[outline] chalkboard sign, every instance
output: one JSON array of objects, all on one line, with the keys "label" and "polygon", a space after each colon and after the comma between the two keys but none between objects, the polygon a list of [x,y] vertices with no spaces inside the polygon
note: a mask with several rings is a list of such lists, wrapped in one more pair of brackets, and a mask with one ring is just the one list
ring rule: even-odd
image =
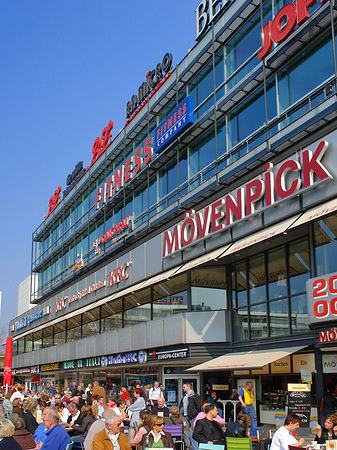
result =
[{"label": "chalkboard sign", "polygon": [[310,424],[311,402],[311,392],[303,391],[293,391],[288,393],[288,414],[294,414],[298,415],[301,420],[300,427],[309,428]]}]

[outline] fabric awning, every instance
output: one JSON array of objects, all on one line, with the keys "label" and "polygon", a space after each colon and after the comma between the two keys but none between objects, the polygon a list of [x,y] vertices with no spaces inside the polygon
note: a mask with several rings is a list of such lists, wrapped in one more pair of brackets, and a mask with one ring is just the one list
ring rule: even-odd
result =
[{"label": "fabric awning", "polygon": [[298,351],[306,347],[307,346],[299,346],[297,347],[262,350],[254,350],[246,352],[241,352],[229,353],[211,360],[188,369],[185,371],[198,371],[202,372],[215,371],[222,371],[246,369],[259,369],[268,364]]},{"label": "fabric awning", "polygon": [[335,212],[337,212],[337,200],[336,198],[334,199],[329,201],[314,208],[312,208],[302,214],[289,228],[293,228],[302,225],[311,221],[316,220],[328,214]]},{"label": "fabric awning", "polygon": [[221,257],[230,246],[232,244],[228,244],[218,249],[212,251],[208,253],[190,261],[186,263],[182,266],[176,271],[175,275],[177,275],[186,271],[194,268],[211,261],[216,260]]}]

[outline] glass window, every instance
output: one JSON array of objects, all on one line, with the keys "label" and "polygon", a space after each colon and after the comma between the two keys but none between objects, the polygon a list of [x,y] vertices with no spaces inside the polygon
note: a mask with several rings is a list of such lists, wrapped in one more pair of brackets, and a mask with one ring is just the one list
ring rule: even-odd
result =
[{"label": "glass window", "polygon": [[168,280],[164,280],[156,285],[154,285],[152,289],[153,301],[153,319],[155,319],[187,311],[187,274],[185,273]]},{"label": "glass window", "polygon": [[84,338],[90,336],[99,334],[99,314],[100,308],[98,307],[92,310],[88,311],[83,314],[82,331],[82,338]]},{"label": "glass window", "polygon": [[305,294],[300,295],[291,297],[291,327],[293,333],[301,333],[309,331],[308,318],[307,303],[307,299]]},{"label": "glass window", "polygon": [[34,332],[34,335],[33,340],[34,338],[33,345],[33,349],[34,351],[42,348],[42,330]]},{"label": "glass window", "polygon": [[77,340],[81,338],[81,315],[79,315],[72,318],[68,319],[67,320],[67,342],[71,342]]},{"label": "glass window", "polygon": [[17,352],[18,350],[18,354],[23,354],[25,351],[25,338],[24,337],[17,340],[18,345]]},{"label": "glass window", "polygon": [[[177,160],[175,156],[159,173],[159,196],[160,200],[162,199],[175,189],[177,188],[178,181],[177,176],[178,171],[177,170]],[[165,202],[162,206],[163,208],[167,206],[172,201],[172,197],[165,200]]]},{"label": "glass window", "polygon": [[[334,73],[333,53],[332,49],[331,34],[329,33],[318,40],[310,44],[305,50],[297,53],[295,58],[278,73],[278,84],[280,108],[280,112],[282,112],[317,86],[324,81]],[[306,74],[305,81],[303,83],[303,74]]]},{"label": "glass window", "polygon": [[45,348],[49,347],[53,345],[53,328],[54,327],[50,326],[43,329],[43,348]]},{"label": "glass window", "polygon": [[268,287],[269,299],[273,299],[286,296],[287,294],[287,277],[286,266],[285,249],[286,248],[282,247],[277,249],[269,251],[268,254]]},{"label": "glass window", "polygon": [[[215,146],[215,134],[213,126],[210,131],[197,140],[190,146],[189,153],[189,175],[190,179],[208,166],[215,161],[216,157]],[[207,179],[211,176],[215,174],[215,167],[203,173],[202,177],[198,177],[195,181],[190,184],[192,189],[199,185],[203,180]]]},{"label": "glass window", "polygon": [[337,260],[336,256],[337,252],[337,215],[333,215],[314,223],[314,239],[315,245],[316,267],[316,275],[318,276],[335,272],[337,271]]},{"label": "glass window", "polygon": [[[209,96],[213,91],[213,73],[212,66],[213,64],[211,60],[192,81],[189,86],[189,95],[193,96],[194,102],[194,109]],[[209,108],[214,104],[214,100],[212,96],[195,114],[196,118],[198,118]],[[218,63],[222,63],[220,57]]]},{"label": "glass window", "polygon": [[33,334],[28,334],[25,338],[25,352],[29,352],[33,351]]},{"label": "glass window", "polygon": [[270,332],[270,336],[283,336],[289,333],[288,303],[286,298],[279,300],[273,301],[269,303],[269,312]]},{"label": "glass window", "polygon": [[121,328],[122,326],[122,299],[120,298],[106,304],[101,307],[101,333],[106,332]]},{"label": "glass window", "polygon": [[192,307],[192,311],[219,310],[227,308],[226,289],[226,274],[224,265],[217,267],[208,267],[197,269],[191,271],[191,287]]},{"label": "glass window", "polygon": [[310,261],[308,241],[307,239],[303,239],[289,245],[289,273],[290,293],[291,295],[307,291],[306,290],[306,282],[310,277]]},{"label": "glass window", "polygon": [[263,254],[255,257],[250,258],[249,263],[249,280],[248,284],[249,288],[249,294],[250,304],[260,303],[261,302],[266,301],[266,287],[265,289],[266,280],[265,259]]},{"label": "glass window", "polygon": [[234,310],[232,315],[233,333],[233,337],[234,341],[238,342],[241,341],[248,340],[249,336],[248,314],[248,310],[247,308],[243,308],[238,310]]},{"label": "glass window", "polygon": [[258,339],[268,337],[267,313],[267,303],[263,303],[258,305],[254,305],[250,307],[250,339]]},{"label": "glass window", "polygon": [[57,323],[54,327],[54,345],[62,344],[65,343],[66,333],[66,321],[64,320],[62,321]]},{"label": "glass window", "polygon": [[233,307],[241,307],[247,305],[247,282],[246,263],[242,262],[235,265],[232,275],[232,291]]},{"label": "glass window", "polygon": [[124,298],[124,326],[130,326],[135,325],[142,322],[146,322],[151,320],[151,292],[150,288],[144,290],[147,292],[136,292],[133,294],[131,294]]},{"label": "glass window", "polygon": [[148,186],[146,182],[145,184],[143,184],[141,188],[137,189],[134,194],[134,206],[135,222],[135,226],[137,226],[144,222],[147,218],[146,214],[144,214],[141,218],[137,217],[139,216],[148,210]]}]

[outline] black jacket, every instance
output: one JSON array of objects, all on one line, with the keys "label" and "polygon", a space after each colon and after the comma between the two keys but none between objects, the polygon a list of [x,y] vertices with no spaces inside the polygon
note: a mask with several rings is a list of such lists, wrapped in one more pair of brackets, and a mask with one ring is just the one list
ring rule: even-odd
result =
[{"label": "black jacket", "polygon": [[34,435],[35,431],[38,426],[37,422],[35,418],[32,413],[28,412],[29,411],[25,411],[21,413],[19,417],[22,418],[25,424],[25,428],[33,435]]},{"label": "black jacket", "polygon": [[[326,440],[328,440],[328,436],[329,437],[327,429],[326,429],[322,427],[321,437],[319,439],[317,435],[315,437],[315,441],[320,444],[325,444]],[[337,437],[332,429],[332,438],[330,439],[336,440],[337,438]]]},{"label": "black jacket", "polygon": [[[163,434],[161,437],[161,439],[165,448],[171,448],[174,450],[175,450],[175,445],[173,440],[171,434],[167,432],[163,432]],[[149,436],[149,447],[152,447],[154,442],[154,438],[152,434],[144,434],[141,441],[139,445],[142,448],[140,449],[144,449],[146,440],[146,437]]]},{"label": "black jacket", "polygon": [[[196,393],[194,393],[194,394],[188,397],[187,410],[188,416],[190,420],[195,418],[201,410],[201,401],[200,396]],[[179,410],[181,415],[183,416],[184,415],[183,396],[182,398],[179,405]]]},{"label": "black jacket", "polygon": [[79,426],[75,421],[75,425],[74,423],[73,427],[74,432],[73,430],[74,435],[82,435],[85,437],[86,437],[90,427],[96,420],[93,416],[89,415],[87,415],[82,418],[82,422]]},{"label": "black jacket", "polygon": [[[221,427],[218,422],[209,420],[205,417],[204,419],[201,419],[196,422],[193,434],[193,438],[199,443],[207,443],[210,441],[215,441],[214,430],[213,425],[218,429],[219,433],[222,437],[221,441],[225,442],[225,435]],[[218,438],[217,440],[216,444],[218,442]]]},{"label": "black jacket", "polygon": [[246,431],[244,425],[243,425],[238,421],[234,421],[236,422],[230,422],[227,429],[226,436],[229,437],[243,437],[243,438],[247,437],[246,435]]},{"label": "black jacket", "polygon": [[0,442],[0,450],[22,450],[22,447],[16,442],[14,438],[10,437],[6,438],[3,438]]}]

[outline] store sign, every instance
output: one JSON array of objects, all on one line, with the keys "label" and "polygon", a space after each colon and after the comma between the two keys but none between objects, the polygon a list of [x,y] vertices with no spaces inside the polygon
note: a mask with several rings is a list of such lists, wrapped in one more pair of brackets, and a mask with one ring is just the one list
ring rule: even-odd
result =
[{"label": "store sign", "polygon": [[[337,314],[337,272],[334,273],[314,278],[308,280],[306,284],[307,292],[307,296],[309,323],[315,323],[336,320]],[[336,331],[333,327],[328,330],[319,333],[319,342],[329,342],[337,340],[336,335]]]},{"label": "store sign", "polygon": [[291,373],[291,360],[290,356],[286,356],[286,357],[280,359],[272,362],[271,365],[271,373]]},{"label": "store sign", "polygon": [[101,245],[112,240],[116,242],[123,237],[130,231],[132,231],[133,227],[133,214],[130,214],[129,217],[126,217],[120,222],[115,225],[109,230],[101,236],[93,241],[93,246],[96,255],[100,253],[100,245]]},{"label": "store sign", "polygon": [[172,66],[172,53],[166,53],[163,58],[162,62],[157,64],[156,68],[147,72],[146,76],[146,80],[139,86],[137,94],[132,96],[130,101],[127,102],[126,109],[126,116],[127,120],[126,125],[133,119],[166,80],[170,73]]},{"label": "store sign", "polygon": [[155,349],[152,353],[152,356],[158,360],[168,360],[183,359],[188,357],[188,348],[184,348],[182,349],[167,351],[162,351],[156,352]]},{"label": "store sign", "polygon": [[160,153],[168,145],[186,130],[194,121],[194,114],[193,97],[189,96],[179,104],[155,130],[155,149],[156,153]]},{"label": "store sign", "polygon": [[151,161],[153,154],[153,149],[152,144],[153,138],[149,137],[145,142],[144,149],[140,147],[135,150],[134,156],[129,156],[121,166],[103,183],[101,187],[96,190],[95,197],[95,209],[97,210],[111,199],[114,195],[117,192],[130,182],[135,175],[147,164]]},{"label": "store sign", "polygon": [[31,366],[30,372],[31,374],[35,374],[40,373],[40,367],[38,366],[33,366],[32,368]]},{"label": "store sign", "polygon": [[54,194],[50,197],[49,204],[49,208],[48,213],[45,217],[45,219],[47,218],[58,205],[60,201],[60,195],[62,188],[60,185],[54,192]]},{"label": "store sign", "polygon": [[[299,389],[296,391],[296,385],[292,384],[288,384],[288,414],[296,414],[301,420],[300,427],[308,428],[310,424],[311,402],[311,394],[310,390],[302,389],[302,385],[298,385]],[[304,385],[310,388],[310,384]]]},{"label": "store sign", "polygon": [[300,193],[302,189],[307,189],[315,185],[316,180],[327,180],[333,178],[321,161],[329,143],[323,140],[318,145],[314,153],[309,150],[305,150],[301,152],[299,159],[288,159],[278,166],[277,170],[273,171],[273,163],[267,162],[265,166],[266,172],[236,190],[236,194],[228,193],[224,198],[220,198],[197,213],[192,209],[184,214],[184,221],[174,226],[172,231],[168,230],[164,232],[162,256],[166,257],[186,247],[193,245],[196,241],[207,238],[217,232],[224,230],[235,222],[245,219],[255,212],[257,202],[263,200],[263,208],[269,207],[275,203],[275,195],[280,199],[286,199],[295,194]]},{"label": "store sign", "polygon": [[108,278],[108,286],[112,286],[119,283],[120,281],[125,280],[130,276],[127,272],[127,268],[131,265],[131,261],[118,267],[109,273]]},{"label": "store sign", "polygon": [[86,171],[86,170],[83,166],[83,161],[79,161],[76,165],[74,169],[71,174],[68,174],[66,181],[67,187],[63,192],[63,198],[65,198],[74,187],[79,180],[85,175]]},{"label": "store sign", "polygon": [[29,325],[36,320],[50,313],[50,306],[47,306],[43,308],[28,315],[23,317],[17,321],[16,321],[14,325],[16,331],[20,329]]},{"label": "store sign", "polygon": [[111,356],[113,355],[107,357],[107,364],[109,365],[122,364],[134,363],[145,364],[147,361],[147,353],[144,351],[141,351],[137,352],[132,352],[123,354],[119,354],[115,356]]},{"label": "store sign", "polygon": [[55,311],[56,313],[66,309],[67,305],[82,298],[103,288],[106,287],[106,282],[105,280],[103,281],[99,281],[78,292],[70,297],[69,296],[65,296],[55,301]]},{"label": "store sign", "polygon": [[31,373],[30,368],[20,368],[22,369],[17,369],[13,370],[13,373],[14,375],[29,374]]},{"label": "store sign", "polygon": [[337,355],[335,354],[323,354],[322,357],[323,374],[324,373],[337,373]]},{"label": "store sign", "polygon": [[292,373],[300,373],[302,369],[308,370],[312,372],[315,372],[315,360],[314,353],[308,353],[304,354],[294,354],[292,355],[293,369]]},{"label": "store sign", "polygon": [[108,125],[103,129],[101,136],[96,138],[93,145],[92,151],[93,157],[92,155],[92,160],[89,167],[88,168],[92,166],[99,158],[104,152],[106,148],[110,145],[111,141],[112,135],[111,131],[113,128],[114,123],[113,120],[110,120]]},{"label": "store sign", "polygon": [[[290,2],[285,4],[277,13],[273,21],[269,21],[262,29],[262,41],[263,43],[262,48],[257,55],[259,59],[264,59],[268,54],[271,51],[273,43],[280,43],[286,40],[292,33],[296,25],[300,25],[306,21],[309,17],[309,7],[310,7],[316,4],[316,0],[296,0],[296,3]],[[321,3],[325,3],[327,0],[321,0]]]},{"label": "store sign", "polygon": [[219,14],[223,9],[231,4],[231,0],[202,0],[199,4],[195,11],[196,13],[196,40],[200,39],[200,38],[207,29],[212,22]]},{"label": "store sign", "polygon": [[61,366],[60,363],[52,363],[48,364],[44,364],[40,366],[40,372],[47,372],[60,370]]}]

